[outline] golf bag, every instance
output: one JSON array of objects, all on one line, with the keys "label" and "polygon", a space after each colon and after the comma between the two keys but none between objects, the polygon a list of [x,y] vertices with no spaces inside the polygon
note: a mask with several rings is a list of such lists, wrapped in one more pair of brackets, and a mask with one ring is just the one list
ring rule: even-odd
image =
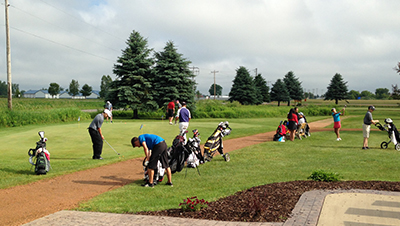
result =
[{"label": "golf bag", "polygon": [[177,135],[173,141],[172,146],[168,148],[168,154],[169,164],[171,171],[172,175],[176,172],[180,172],[184,167],[185,166],[185,162],[189,155],[189,152],[186,147],[185,144],[184,134],[188,132],[186,131],[185,131],[178,135]]},{"label": "golf bag", "polygon": [[193,138],[189,138],[189,139],[186,145],[186,149],[190,152],[186,161],[187,163],[187,167],[191,168],[195,168],[200,165],[198,164],[202,164],[204,163],[204,159],[201,153],[200,144],[201,141],[199,135],[200,137],[200,135],[197,129],[196,129],[192,131],[193,133]]},{"label": "golf bag", "polygon": [[35,148],[31,148],[28,152],[29,157],[29,161],[35,168],[34,172],[38,175],[45,175],[49,170],[51,166],[50,165],[50,154],[46,148],[46,144],[47,138],[44,137],[44,131],[37,132],[39,133],[40,139],[37,143],[36,141],[36,146]]},{"label": "golf bag", "polygon": [[273,141],[285,142],[286,130],[287,132],[286,126],[285,126],[287,122],[285,121],[281,121],[276,131],[276,133],[273,138]]},{"label": "golf bag", "polygon": [[383,141],[381,144],[381,148],[383,149],[387,149],[388,146],[391,141],[394,145],[396,150],[399,151],[400,151],[400,135],[397,129],[392,120],[393,119],[388,118],[386,119],[385,120],[385,124],[383,127],[379,122],[375,124],[381,131],[385,131],[388,132],[389,141]]},{"label": "golf bag", "polygon": [[[153,183],[155,185],[162,182],[164,178],[165,168],[162,168],[162,165],[160,161],[158,161],[157,168],[158,169],[154,170]],[[147,170],[147,165],[145,164],[146,160],[146,156],[143,161],[144,175],[144,180],[147,184],[149,181],[149,176]]]},{"label": "golf bag", "polygon": [[230,122],[226,121],[224,122],[220,122],[215,130],[211,136],[209,137],[204,146],[204,150],[203,157],[205,162],[211,161],[217,150],[220,154],[227,162],[230,161],[230,156],[228,153],[224,154],[223,151],[223,143],[222,138],[230,134],[232,129],[229,127],[229,123]]}]

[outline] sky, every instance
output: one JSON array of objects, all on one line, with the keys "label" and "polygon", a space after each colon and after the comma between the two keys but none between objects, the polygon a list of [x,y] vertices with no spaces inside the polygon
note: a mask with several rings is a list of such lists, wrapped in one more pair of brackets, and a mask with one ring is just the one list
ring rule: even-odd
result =
[{"label": "sky", "polygon": [[[77,80],[81,88],[85,84],[92,86],[93,90],[100,90],[101,77],[109,74],[114,80],[113,67],[127,45],[126,42],[132,32],[137,30],[148,42],[148,47],[158,52],[162,51],[168,41],[173,41],[179,54],[191,62],[190,66],[196,75],[197,89],[205,95],[214,81],[223,87],[222,95],[228,95],[238,68],[242,66],[247,68],[252,77],[260,73],[270,86],[291,71],[296,75],[305,91],[318,95],[324,94],[331,80],[336,73],[341,74],[349,90],[363,91],[367,90],[374,93],[377,88],[386,88],[392,91],[392,85],[400,84],[400,76],[394,69],[400,60],[400,12],[400,1],[395,0],[191,0],[9,0],[9,10],[12,83],[19,84],[20,90],[48,88],[50,83],[55,82],[67,90],[72,79]],[[0,5],[0,21],[3,26],[0,30],[0,48],[4,51],[0,56],[0,81],[7,81],[5,7],[4,0]]]}]

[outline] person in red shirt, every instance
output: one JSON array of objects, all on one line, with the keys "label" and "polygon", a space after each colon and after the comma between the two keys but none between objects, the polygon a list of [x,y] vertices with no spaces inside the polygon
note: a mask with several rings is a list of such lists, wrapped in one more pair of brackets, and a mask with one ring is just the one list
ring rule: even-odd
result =
[{"label": "person in red shirt", "polygon": [[169,119],[169,124],[171,125],[173,124],[172,121],[174,117],[175,111],[175,102],[174,100],[170,102],[169,102],[167,106],[167,113],[166,111],[167,116]]},{"label": "person in red shirt", "polygon": [[298,108],[296,107],[290,110],[287,117],[288,119],[289,124],[288,125],[288,129],[290,132],[290,141],[294,141],[296,129],[297,129],[298,119],[298,114],[297,116]]}]

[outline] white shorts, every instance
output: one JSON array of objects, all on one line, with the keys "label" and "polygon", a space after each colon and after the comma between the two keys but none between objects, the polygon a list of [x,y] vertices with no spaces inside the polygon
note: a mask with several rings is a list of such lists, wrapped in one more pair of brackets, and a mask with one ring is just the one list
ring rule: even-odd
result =
[{"label": "white shorts", "polygon": [[370,132],[370,127],[372,126],[364,124],[363,125],[363,134],[364,138],[369,138]]}]

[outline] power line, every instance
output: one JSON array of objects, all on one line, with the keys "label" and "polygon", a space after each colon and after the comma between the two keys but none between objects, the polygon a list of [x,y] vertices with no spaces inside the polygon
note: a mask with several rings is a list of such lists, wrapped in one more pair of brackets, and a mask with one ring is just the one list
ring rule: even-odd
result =
[{"label": "power line", "polygon": [[11,6],[11,7],[31,16],[36,18],[40,20],[56,27],[65,31],[69,32],[69,34],[72,34],[76,36],[84,39],[91,42],[107,48],[116,52],[119,52],[119,50],[114,49],[110,47],[104,45],[91,39],[89,39],[85,37],[72,33],[69,31],[53,23],[47,21],[30,13],[18,8],[14,6]]},{"label": "power line", "polygon": [[71,49],[77,51],[99,58],[112,62],[116,62],[113,60],[112,60],[93,54],[79,49],[60,43],[59,43],[55,41],[39,36],[22,30],[14,27],[9,27],[15,30],[20,31],[20,32],[28,34],[37,38],[42,39],[55,44]]},{"label": "power line", "polygon": [[214,71],[216,70],[210,72],[214,74],[214,101],[216,97],[216,81],[215,74],[219,72],[218,71]]}]

